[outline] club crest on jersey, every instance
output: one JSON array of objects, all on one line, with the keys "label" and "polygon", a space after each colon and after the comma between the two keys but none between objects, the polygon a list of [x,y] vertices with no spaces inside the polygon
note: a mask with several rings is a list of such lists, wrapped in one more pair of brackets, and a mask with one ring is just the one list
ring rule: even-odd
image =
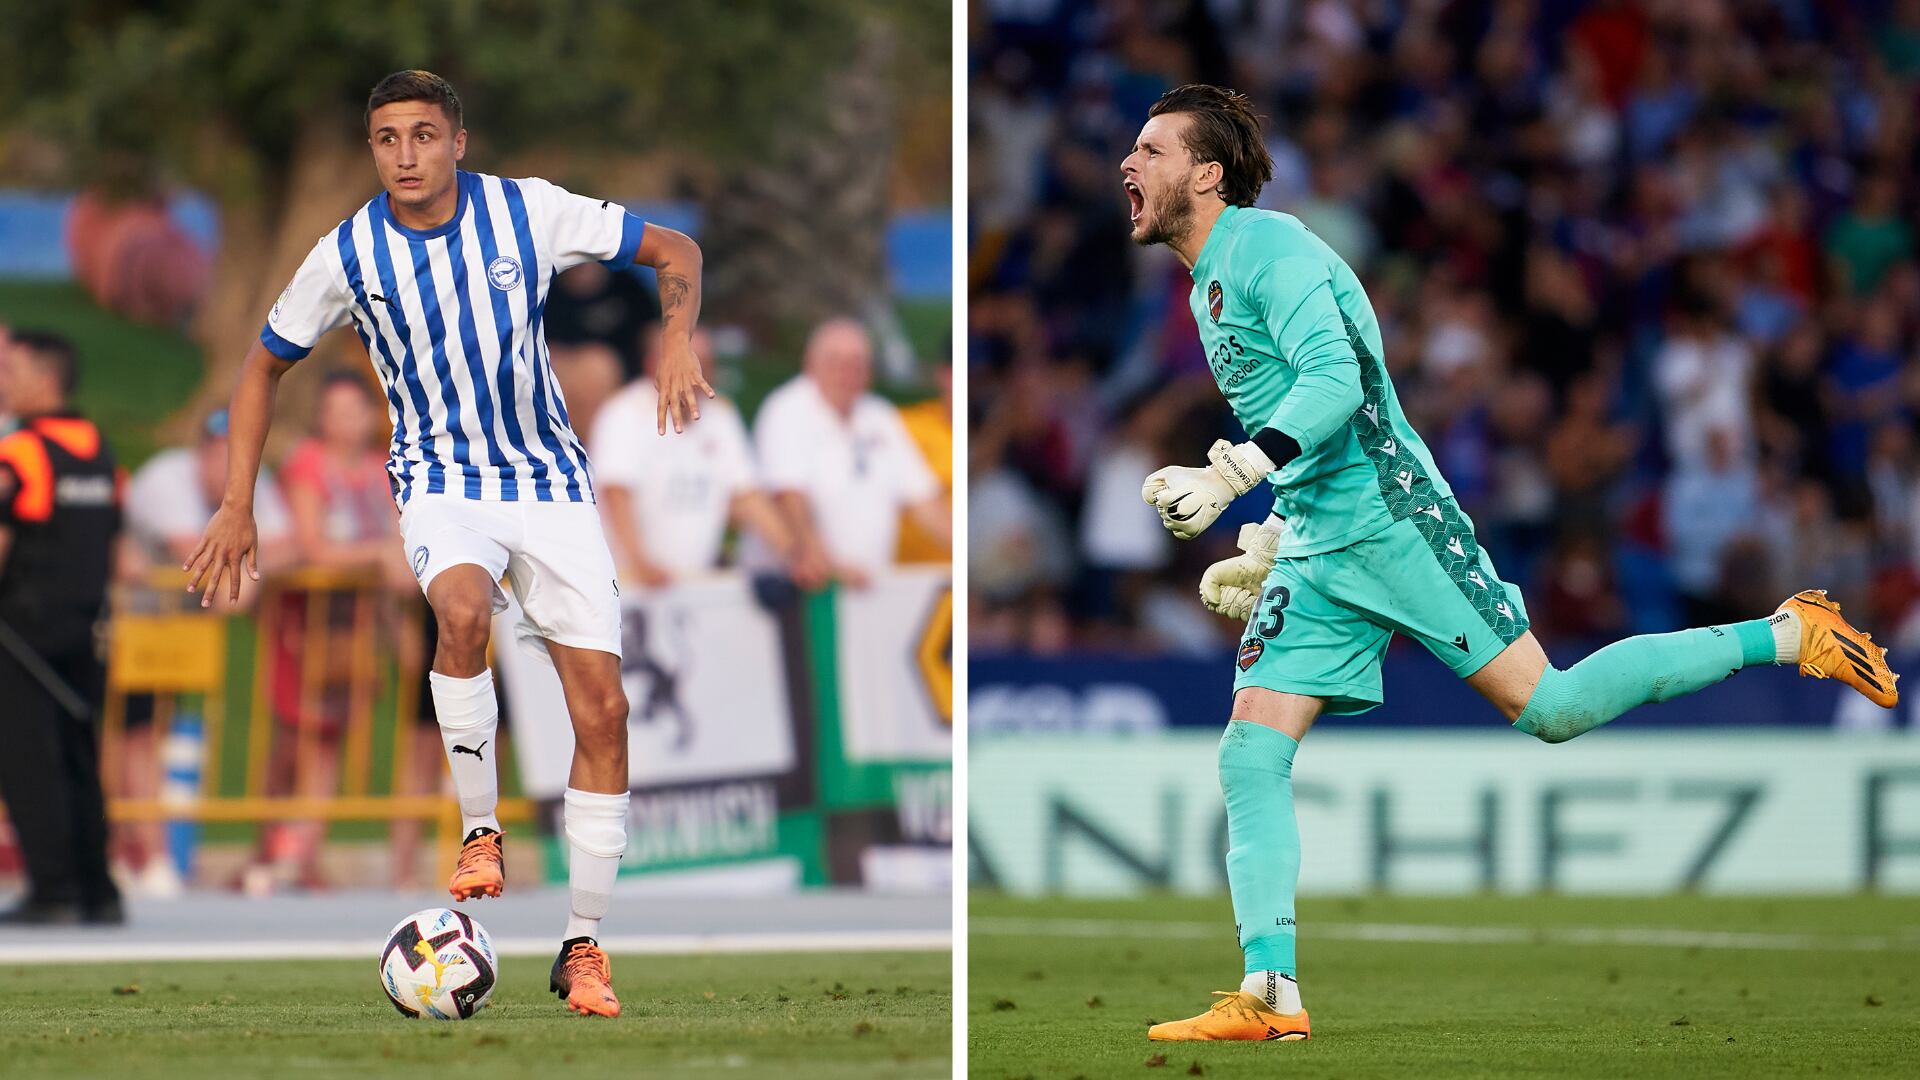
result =
[{"label": "club crest on jersey", "polygon": [[1218,322],[1221,316],[1223,308],[1223,290],[1220,282],[1216,279],[1211,282],[1208,287],[1208,306],[1211,318],[1214,322]]},{"label": "club crest on jersey", "polygon": [[1238,654],[1237,665],[1241,671],[1248,671],[1264,652],[1264,642],[1256,637],[1250,637],[1244,641]]},{"label": "club crest on jersey", "polygon": [[290,297],[294,287],[290,283],[276,300],[270,311],[269,321],[278,321],[286,302]]},{"label": "club crest on jersey", "polygon": [[417,579],[423,576],[429,560],[429,552],[426,546],[422,545],[416,547],[412,553],[411,564]]},{"label": "club crest on jersey", "polygon": [[509,256],[502,255],[491,261],[487,268],[488,279],[493,288],[505,292],[511,291],[520,285],[522,274],[521,267],[517,260]]}]

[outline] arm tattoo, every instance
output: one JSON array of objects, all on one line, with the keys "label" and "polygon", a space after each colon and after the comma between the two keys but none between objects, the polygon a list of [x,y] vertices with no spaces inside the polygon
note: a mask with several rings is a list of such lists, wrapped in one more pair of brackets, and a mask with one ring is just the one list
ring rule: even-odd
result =
[{"label": "arm tattoo", "polygon": [[691,290],[690,281],[684,276],[676,273],[662,272],[658,276],[658,285],[663,317],[675,314],[684,306]]}]

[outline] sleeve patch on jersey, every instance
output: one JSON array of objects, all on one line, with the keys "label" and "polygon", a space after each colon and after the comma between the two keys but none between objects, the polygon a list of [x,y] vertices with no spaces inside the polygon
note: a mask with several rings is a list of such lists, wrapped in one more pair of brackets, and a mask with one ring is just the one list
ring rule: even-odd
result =
[{"label": "sleeve patch on jersey", "polygon": [[281,360],[292,362],[303,358],[311,352],[311,346],[303,347],[283,338],[272,329],[271,324],[263,325],[260,337],[261,343],[272,353]]}]

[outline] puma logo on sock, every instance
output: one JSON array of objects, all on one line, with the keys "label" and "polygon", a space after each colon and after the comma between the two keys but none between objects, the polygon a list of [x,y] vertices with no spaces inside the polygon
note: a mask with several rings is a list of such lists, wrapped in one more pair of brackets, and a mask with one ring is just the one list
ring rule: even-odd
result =
[{"label": "puma logo on sock", "polygon": [[452,748],[452,753],[458,754],[463,753],[471,754],[484,763],[484,758],[483,751],[489,740],[487,741],[482,741],[477,748],[470,748],[463,745],[455,744]]}]

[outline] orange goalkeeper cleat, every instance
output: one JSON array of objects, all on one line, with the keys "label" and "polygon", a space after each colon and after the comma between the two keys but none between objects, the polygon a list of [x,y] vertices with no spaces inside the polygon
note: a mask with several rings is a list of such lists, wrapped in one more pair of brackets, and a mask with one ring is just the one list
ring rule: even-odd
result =
[{"label": "orange goalkeeper cleat", "polygon": [[449,891],[457,902],[478,896],[499,897],[504,890],[504,866],[501,845],[502,834],[484,827],[475,829],[462,846],[455,872],[450,880]]},{"label": "orange goalkeeper cleat", "polygon": [[1301,1041],[1310,1038],[1309,1018],[1306,1009],[1291,1015],[1272,1013],[1258,996],[1243,991],[1213,992],[1219,999],[1205,1012],[1190,1019],[1152,1025],[1148,1032],[1148,1039],[1158,1041]]},{"label": "orange goalkeeper cleat", "polygon": [[1840,615],[1840,604],[1827,598],[1825,590],[1807,590],[1796,594],[1780,605],[1776,612],[1791,611],[1801,620],[1799,672],[1810,677],[1838,679],[1883,708],[1893,708],[1898,702],[1897,675],[1890,670],[1885,658],[1886,650],[1872,642],[1871,636],[1854,628]]},{"label": "orange goalkeeper cleat", "polygon": [[621,1006],[610,985],[610,961],[605,953],[591,937],[579,937],[563,943],[560,955],[556,958],[550,979],[550,987],[556,995],[564,996],[569,1011],[585,1015],[619,1017]]}]

